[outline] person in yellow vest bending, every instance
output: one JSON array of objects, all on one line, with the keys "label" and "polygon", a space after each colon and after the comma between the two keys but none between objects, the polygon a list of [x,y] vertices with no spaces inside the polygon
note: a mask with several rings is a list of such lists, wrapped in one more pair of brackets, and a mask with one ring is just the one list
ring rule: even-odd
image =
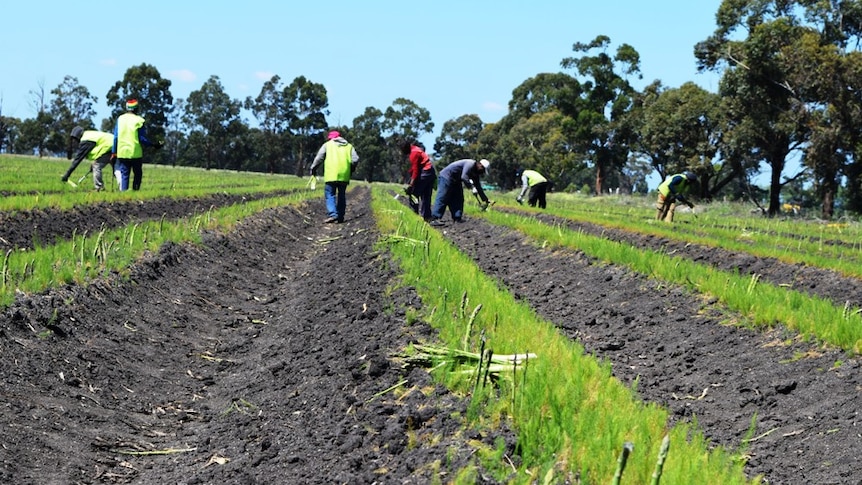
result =
[{"label": "person in yellow vest bending", "polygon": [[328,218],[323,222],[328,223],[344,223],[346,207],[346,189],[350,181],[350,177],[359,162],[359,157],[354,147],[341,136],[339,132],[333,130],[328,133],[328,141],[323,144],[318,151],[311,165],[310,173],[313,177],[318,166],[323,163],[324,193]]},{"label": "person in yellow vest bending", "polygon": [[548,180],[538,172],[533,170],[524,170],[520,175],[522,183],[522,188],[520,193],[516,199],[519,204],[523,203],[524,196],[529,189],[528,202],[529,206],[534,207],[538,204],[539,209],[546,209],[546,195],[548,187]]},{"label": "person in yellow vest bending", "polygon": [[109,164],[111,159],[111,153],[114,137],[112,134],[94,130],[85,130],[79,126],[75,126],[69,135],[73,146],[77,146],[77,152],[73,160],[71,165],[66,172],[60,179],[66,183],[73,172],[85,157],[92,162],[91,168],[96,191],[102,191],[104,187],[102,172],[105,166]]},{"label": "person in yellow vest bending", "polygon": [[695,206],[685,198],[684,194],[688,193],[697,182],[697,177],[692,171],[685,171],[685,172],[667,177],[658,187],[658,197],[656,205],[657,211],[656,220],[663,220],[667,222],[673,222],[675,207],[677,201],[681,202],[692,208]]},{"label": "person in yellow vest bending", "polygon": [[160,149],[161,144],[153,143],[148,139],[144,119],[137,114],[138,104],[137,99],[129,99],[126,103],[126,112],[118,117],[114,129],[114,141],[112,151],[112,159],[115,159],[115,174],[117,178],[120,191],[128,190],[130,170],[133,174],[132,190],[140,190],[142,178],[143,146],[153,146]]}]

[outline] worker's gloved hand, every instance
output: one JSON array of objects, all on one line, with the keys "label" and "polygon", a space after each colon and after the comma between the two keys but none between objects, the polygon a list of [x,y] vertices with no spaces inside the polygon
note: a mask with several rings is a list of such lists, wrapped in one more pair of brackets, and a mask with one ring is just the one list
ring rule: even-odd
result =
[{"label": "worker's gloved hand", "polygon": [[113,164],[115,159],[117,158],[116,153],[112,153],[110,157],[110,163]]},{"label": "worker's gloved hand", "polygon": [[475,195],[478,194],[478,188],[474,186],[471,191],[473,192],[471,193]]},{"label": "worker's gloved hand", "polygon": [[407,185],[406,187],[405,185],[404,192],[408,195],[412,195],[413,193],[413,188],[411,185]]},{"label": "worker's gloved hand", "polygon": [[522,205],[523,203],[523,197],[519,196],[516,199],[517,202]]}]

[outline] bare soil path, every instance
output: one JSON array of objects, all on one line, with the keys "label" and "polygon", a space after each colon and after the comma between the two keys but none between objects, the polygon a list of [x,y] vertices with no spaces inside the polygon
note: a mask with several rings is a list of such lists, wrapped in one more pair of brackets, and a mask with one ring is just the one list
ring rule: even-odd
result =
[{"label": "bare soil path", "polygon": [[[377,237],[369,207],[369,190],[352,192],[346,224],[325,224],[322,199],[301,210],[283,208],[256,215],[228,236],[210,235],[202,248],[169,245],[136,267],[129,282],[115,279],[23,298],[0,315],[0,375],[0,484],[58,484],[133,483],[137,484],[420,483],[442,480],[476,458],[460,428],[466,404],[430,382],[425,370],[403,371],[390,358],[411,340],[429,338],[431,329],[418,323],[405,328],[405,308],[421,304],[411,291],[387,292],[393,278],[392,263],[372,246]],[[473,432],[468,438],[493,444],[496,437]]]}]

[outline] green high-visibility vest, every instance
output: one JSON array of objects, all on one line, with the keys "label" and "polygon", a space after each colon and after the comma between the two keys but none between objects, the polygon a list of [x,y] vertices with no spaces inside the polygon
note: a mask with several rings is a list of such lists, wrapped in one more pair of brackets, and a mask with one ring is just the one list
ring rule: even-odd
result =
[{"label": "green high-visibility vest", "polygon": [[112,150],[114,136],[110,133],[107,133],[95,130],[86,130],[81,137],[81,142],[89,141],[95,143],[95,145],[86,156],[90,160],[95,160],[106,153],[108,153]]},{"label": "green high-visibility vest", "polygon": [[682,179],[676,186],[676,194],[685,194],[688,190],[688,180],[685,174],[676,174],[666,178],[663,182],[659,185],[658,190],[662,195],[667,196],[670,194],[670,185],[673,180],[677,177],[681,177]]},{"label": "green high-visibility vest", "polygon": [[127,112],[117,118],[117,157],[120,158],[130,159],[141,158],[143,154],[143,150],[138,137],[138,129],[143,126],[145,120],[141,117],[131,112]]},{"label": "green high-visibility vest", "polygon": [[353,146],[349,143],[339,144],[332,140],[326,141],[326,153],[324,161],[324,182],[349,182],[351,173],[350,172]]},{"label": "green high-visibility vest", "polygon": [[531,187],[539,183],[547,182],[547,179],[538,172],[533,170],[524,170],[523,175],[527,177],[528,182],[528,186]]}]

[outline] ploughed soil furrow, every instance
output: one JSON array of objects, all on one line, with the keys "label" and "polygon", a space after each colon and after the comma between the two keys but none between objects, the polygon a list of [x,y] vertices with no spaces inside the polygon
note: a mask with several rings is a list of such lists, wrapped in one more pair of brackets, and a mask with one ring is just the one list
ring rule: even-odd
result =
[{"label": "ploughed soil furrow", "polygon": [[107,202],[78,206],[68,210],[61,210],[49,208],[26,211],[0,212],[0,248],[4,253],[10,249],[31,249],[37,245],[47,246],[77,236],[96,233],[101,230],[122,227],[134,222],[165,219],[170,220],[193,216],[207,211],[243,202],[282,195],[290,192],[281,192],[245,194],[231,194],[219,193],[197,198],[177,199],[165,198],[111,203]]},{"label": "ploughed soil furrow", "polygon": [[508,444],[507,455],[517,462],[512,435],[462,432],[459,416],[466,414],[466,403],[431,382],[425,369],[404,370],[393,356],[413,340],[430,340],[434,332],[420,321],[405,327],[405,309],[422,304],[410,288],[389,292],[395,273],[386,253],[374,250],[377,234],[370,208],[370,190],[359,187],[349,195],[347,219],[344,224],[325,224],[322,196],[303,207],[270,209],[243,222],[230,235],[208,235],[202,248],[169,244],[134,267],[128,279],[100,280],[86,286],[69,286],[41,295],[22,296],[0,315],[0,443],[0,483],[132,483],[136,484],[341,483],[446,483],[455,471],[478,459],[468,441],[493,446],[498,437]]},{"label": "ploughed soil furrow", "polygon": [[[752,419],[756,417],[755,439],[750,442],[747,469],[751,476],[761,474],[772,484],[828,483],[855,484],[862,480],[858,457],[862,452],[862,422],[858,413],[862,406],[862,381],[860,361],[836,351],[817,348],[796,339],[790,331],[779,329],[763,333],[729,325],[735,318],[700,296],[592,259],[578,252],[562,250],[541,250],[518,232],[473,218],[462,224],[450,223],[438,230],[474,259],[484,272],[502,282],[511,292],[598,358],[610,362],[615,376],[634,386],[641,397],[669,408],[673,421],[696,419],[711,442],[733,449],[741,448]],[[684,248],[690,258],[711,261],[714,255],[697,256],[695,248]],[[762,264],[746,258],[748,269],[766,268],[775,262]],[[612,239],[623,237],[603,229],[602,234]],[[807,283],[801,278],[793,286],[802,287]],[[668,247],[668,242],[655,242],[656,246]]]},{"label": "ploughed soil furrow", "polygon": [[834,271],[797,264],[789,264],[774,258],[760,258],[747,253],[734,251],[673,240],[652,235],[647,235],[605,227],[598,225],[570,220],[546,214],[534,214],[536,218],[544,223],[562,226],[572,230],[631,245],[640,248],[663,252],[673,256],[690,259],[702,264],[707,264],[724,271],[737,272],[742,275],[759,275],[762,280],[777,285],[781,285],[811,295],[834,301],[838,305],[848,304],[855,307],[862,307],[862,280],[846,276]]}]

